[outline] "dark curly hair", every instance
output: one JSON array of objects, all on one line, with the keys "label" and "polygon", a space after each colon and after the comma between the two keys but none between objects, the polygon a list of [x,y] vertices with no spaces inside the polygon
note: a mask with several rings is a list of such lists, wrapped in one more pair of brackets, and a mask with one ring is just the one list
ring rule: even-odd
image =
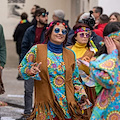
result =
[{"label": "dark curly hair", "polygon": [[[111,33],[116,32],[120,30],[120,22],[112,22],[108,23],[105,27],[103,32],[103,36],[107,36]],[[95,56],[99,56],[104,53],[108,54],[107,53],[107,49],[105,45],[103,45],[96,54]]]},{"label": "dark curly hair", "polygon": [[66,24],[64,22],[60,21],[55,21],[51,22],[47,28],[45,35],[45,39],[47,44],[50,39],[51,34],[54,27],[57,23],[61,23],[64,24],[65,28],[67,29],[67,33],[65,39],[63,43],[63,46],[64,48],[67,41],[68,34],[68,30]]},{"label": "dark curly hair", "polygon": [[[90,27],[86,24],[82,23],[78,23],[74,25],[73,30],[75,31],[80,28],[83,27],[89,28],[90,30]],[[78,33],[74,34],[73,38],[72,36],[72,40],[73,46],[75,44],[77,40],[74,38],[78,35],[76,34]],[[89,40],[86,47],[90,47],[89,44]]]}]

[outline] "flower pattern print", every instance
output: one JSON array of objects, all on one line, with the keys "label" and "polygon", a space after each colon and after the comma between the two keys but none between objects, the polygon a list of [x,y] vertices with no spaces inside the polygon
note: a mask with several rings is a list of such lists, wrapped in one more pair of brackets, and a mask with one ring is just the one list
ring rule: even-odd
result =
[{"label": "flower pattern print", "polygon": [[[71,118],[71,117],[68,111],[68,107],[66,95],[65,84],[65,69],[66,71],[65,64],[63,58],[63,57],[62,53],[58,54],[54,53],[49,50],[47,50],[47,65],[49,76],[50,83],[52,88],[55,95],[55,97],[62,109],[65,114],[67,119]],[[21,75],[26,79],[24,80],[28,80],[31,76],[28,75],[30,69],[32,64],[36,62],[37,49],[37,45],[36,45],[32,47],[23,59],[21,63],[20,62],[19,70],[21,73]],[[73,85],[75,89],[75,93],[74,95],[77,103],[78,102],[79,102],[81,98],[82,95],[86,95],[86,94],[82,85],[81,86],[81,82],[79,80],[79,72],[77,64],[76,63],[72,76]],[[47,116],[47,112],[43,113],[42,112],[39,108],[36,108],[36,118],[38,114],[38,111],[41,112],[41,117],[42,115],[43,119],[50,119],[48,115]],[[36,76],[32,76],[33,79],[37,80],[41,80],[39,74],[34,75]],[[51,116],[52,115],[54,119],[55,115],[51,108],[50,107]],[[78,89],[76,91],[76,87],[80,89]],[[87,108],[91,106],[85,106]]]},{"label": "flower pattern print", "polygon": [[99,56],[96,61],[93,61],[90,63],[91,71],[90,70],[92,78],[94,77],[95,82],[99,83],[102,87],[103,87],[101,92],[99,93],[94,107],[93,110],[92,114],[90,119],[93,120],[119,120],[120,118],[120,83],[119,85],[120,77],[120,65],[119,67],[118,62],[117,55],[118,57],[118,52],[119,51],[115,50],[110,54],[108,55],[104,55],[104,57]]}]

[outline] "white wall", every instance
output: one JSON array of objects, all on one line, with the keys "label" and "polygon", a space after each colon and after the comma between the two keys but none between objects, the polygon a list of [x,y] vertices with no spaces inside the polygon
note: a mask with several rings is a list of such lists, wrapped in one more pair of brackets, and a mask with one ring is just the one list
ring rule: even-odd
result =
[{"label": "white wall", "polygon": [[103,13],[109,15],[113,12],[119,12],[120,14],[120,0],[98,0],[98,5],[103,7]]},{"label": "white wall", "polygon": [[[71,11],[70,13],[71,7],[71,1],[69,0],[25,0],[25,2],[24,6],[21,5],[24,5],[19,3],[18,5],[22,6],[23,8],[17,12],[20,12],[18,13],[26,12],[28,14],[30,22],[32,18],[30,13],[31,9],[34,4],[40,5],[40,7],[42,7],[46,8],[46,10],[50,13],[48,18],[49,20],[48,22],[52,21],[52,15],[54,10],[57,9],[62,9],[66,14],[65,19],[69,19],[70,21],[71,15]],[[9,0],[0,0],[0,16],[1,16],[0,20],[0,24],[4,25],[3,26],[5,37],[6,40],[12,40],[13,38],[12,36],[15,28],[19,22],[20,21],[20,17],[18,17],[11,15],[11,13],[9,9],[11,5],[11,4],[8,3]],[[20,1],[18,0],[12,0],[15,1]],[[70,22],[69,24],[71,24]]]}]

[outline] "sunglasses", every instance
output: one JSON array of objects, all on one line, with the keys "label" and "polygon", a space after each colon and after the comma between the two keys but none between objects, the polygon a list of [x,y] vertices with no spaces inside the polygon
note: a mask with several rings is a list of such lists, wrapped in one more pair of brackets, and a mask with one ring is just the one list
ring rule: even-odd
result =
[{"label": "sunglasses", "polygon": [[81,33],[79,34],[82,39],[84,37],[89,38],[90,36],[90,34],[88,33]]},{"label": "sunglasses", "polygon": [[40,14],[43,16],[41,17],[46,17],[44,16],[49,15],[49,12],[44,13]]},{"label": "sunglasses", "polygon": [[[59,28],[55,28],[54,32],[57,33],[61,32],[60,31],[60,29]],[[65,29],[63,29],[62,32],[63,35],[66,35],[67,34],[67,30]]]}]

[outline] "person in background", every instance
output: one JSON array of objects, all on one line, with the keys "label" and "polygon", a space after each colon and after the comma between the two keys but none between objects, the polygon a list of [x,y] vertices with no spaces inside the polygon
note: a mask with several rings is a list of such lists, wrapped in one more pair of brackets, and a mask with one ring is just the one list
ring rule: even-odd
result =
[{"label": "person in background", "polygon": [[[21,48],[21,52],[20,63],[24,57],[28,51],[29,51],[32,46],[38,44],[42,44],[46,43],[45,37],[45,33],[47,25],[48,19],[48,13],[45,8],[39,8],[41,9],[37,9],[35,13],[35,16],[37,23],[29,27],[26,31],[23,38]],[[25,79],[24,83],[24,87],[25,91],[24,96],[24,102],[25,106],[24,110],[24,114],[20,119],[16,119],[19,120],[26,119],[31,114],[32,106],[32,100],[33,90],[34,82],[33,78],[30,78],[30,79],[26,81]]]},{"label": "person in background", "polygon": [[67,23],[65,24],[69,27],[67,27],[68,31],[68,33],[71,29],[68,24],[69,22],[70,21],[63,19],[65,18],[65,14],[63,10],[57,9],[59,10],[54,10],[52,17],[53,21],[60,20],[58,21],[63,21],[65,23]]},{"label": "person in background", "polygon": [[108,22],[120,22],[120,14],[117,12],[113,12],[109,17],[110,21]]},{"label": "person in background", "polygon": [[[0,25],[0,94],[4,94],[5,91],[4,86],[2,79],[2,70],[3,70],[6,63],[6,44],[4,36],[3,28],[1,24]],[[8,104],[2,101],[0,101],[0,106],[5,106]]]},{"label": "person in background", "polygon": [[104,38],[104,44],[101,49],[100,49],[96,55],[97,58],[94,58],[93,61],[90,62],[90,72],[91,76],[94,80],[96,85],[96,90],[97,96],[96,103],[93,109],[92,115],[91,116],[91,120],[119,120],[120,116],[120,67],[119,63],[120,49],[120,22],[111,22],[107,24],[103,32]]},{"label": "person in background", "polygon": [[[88,13],[86,13],[82,14],[79,20],[79,23],[83,23],[87,24],[90,28],[92,30],[93,30],[93,28],[95,24],[95,20],[93,14],[92,16],[92,12]],[[103,38],[97,35],[94,31],[91,31],[91,35],[90,38],[94,43],[98,50],[99,48],[100,50],[101,45],[99,44],[101,40],[102,42]],[[68,46],[73,45],[72,38],[73,35],[71,35],[71,39],[70,37],[68,37],[69,39],[67,41],[66,46]],[[72,34],[74,34],[74,30],[73,33]]]},{"label": "person in background", "polygon": [[[94,56],[94,52],[90,49],[90,40],[91,32],[90,28],[87,24],[83,23],[78,23],[74,25],[73,29],[74,31],[74,35],[72,39],[73,44],[72,46],[68,46],[68,48],[72,49],[75,53],[76,54],[77,62],[79,68],[80,78],[81,78],[80,80],[83,85],[88,96],[88,98],[93,105],[94,107],[96,96],[96,95],[94,87],[96,85],[94,85],[89,84],[89,82],[84,80],[87,79],[89,75],[89,67],[86,65],[82,63],[81,63],[80,59],[81,60],[85,61],[89,63],[91,58]],[[89,111],[90,115],[92,111],[92,107]],[[86,75],[87,76],[83,76],[82,73],[85,73]],[[89,118],[87,120],[91,117],[89,115]]]},{"label": "person in background", "polygon": [[35,11],[41,7],[37,5],[34,5],[31,10],[31,12],[33,19],[32,18],[31,25],[32,25],[36,24]]},{"label": "person in background", "polygon": [[27,120],[31,120],[35,118],[37,120],[44,120],[42,119],[49,120],[63,120],[82,119],[80,118],[85,117],[82,113],[82,109],[86,109],[90,107],[91,105],[84,90],[84,89],[79,80],[79,73],[74,52],[69,49],[65,48],[65,44],[67,39],[67,25],[64,23],[60,21],[55,21],[50,23],[49,27],[47,28],[46,35],[47,44],[38,44],[32,47],[28,53],[25,56],[20,64],[19,68],[19,72],[24,78],[27,82],[32,77],[35,81],[35,100],[34,109],[31,115]]},{"label": "person in background", "polygon": [[[66,46],[71,46],[72,44],[71,39],[74,35],[74,31],[75,30],[71,29],[68,34],[68,38],[67,41]],[[79,20],[82,14],[84,14],[85,13],[81,13],[81,14],[79,14],[76,20],[76,24],[79,23]]]},{"label": "person in background", "polygon": [[100,15],[98,22],[97,28],[93,30],[95,33],[103,38],[103,31],[105,27],[108,23],[109,21],[109,17],[105,14],[101,14],[103,15]]},{"label": "person in background", "polygon": [[98,25],[99,18],[100,16],[103,12],[103,8],[99,6],[94,6],[92,10],[93,11],[93,15],[95,19],[95,23],[94,28]]},{"label": "person in background", "polygon": [[[31,24],[30,23],[27,18],[28,18],[28,17],[27,13],[23,12],[25,13],[22,13],[20,17],[21,17],[21,21],[20,22],[15,29],[13,36],[14,40],[16,43],[16,51],[19,56],[19,61],[20,61],[21,47],[22,40],[25,32],[28,27],[30,27]],[[24,78],[20,78],[22,77],[18,74],[17,79],[20,80]]]}]

